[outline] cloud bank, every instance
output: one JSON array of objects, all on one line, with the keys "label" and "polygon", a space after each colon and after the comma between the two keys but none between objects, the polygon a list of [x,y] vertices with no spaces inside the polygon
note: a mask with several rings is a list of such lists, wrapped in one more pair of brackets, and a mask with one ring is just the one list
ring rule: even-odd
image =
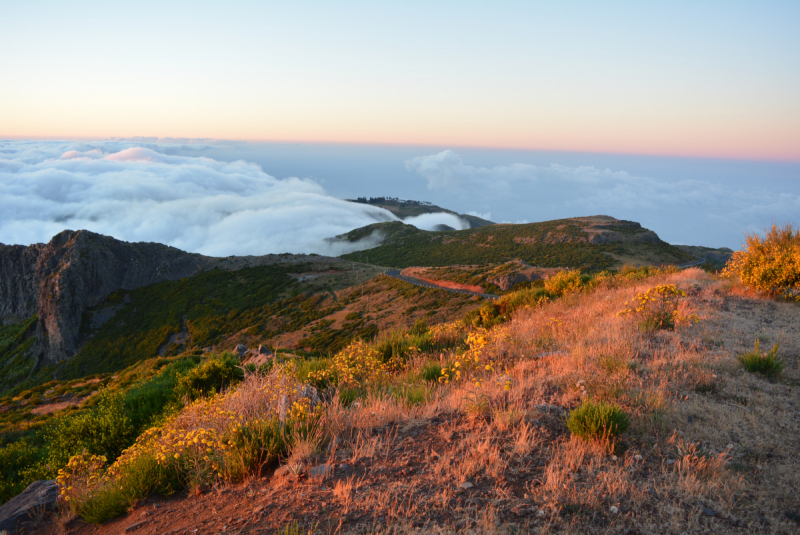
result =
[{"label": "cloud bank", "polygon": [[[477,167],[466,164],[459,155],[449,149],[435,154],[417,157],[406,161],[406,169],[424,178],[431,193],[445,192],[463,204],[473,198],[472,205],[481,208],[491,207],[495,220],[501,222],[516,218],[504,214],[497,208],[506,208],[511,214],[525,213],[530,221],[537,221],[566,217],[603,214],[638,221],[658,232],[661,238],[671,242],[736,247],[745,232],[759,233],[772,223],[795,222],[800,210],[800,196],[797,192],[768,190],[755,183],[749,188],[732,188],[719,183],[687,179],[661,180],[590,166],[571,167],[561,165],[539,166],[519,163],[505,166]],[[710,238],[717,243],[698,243]]]},{"label": "cloud bank", "polygon": [[[45,242],[64,229],[86,229],[127,241],[151,241],[163,243],[188,251],[217,256],[277,253],[281,252],[336,254],[346,252],[344,243],[332,246],[323,239],[372,223],[397,220],[391,212],[377,207],[349,202],[329,196],[319,184],[311,180],[296,178],[278,179],[266,173],[257,165],[243,161],[221,162],[205,157],[176,155],[203,147],[116,142],[86,143],[0,141],[0,243],[15,244]],[[439,224],[457,225],[460,220],[450,214],[433,214],[412,223],[424,229]],[[369,246],[365,243],[347,246],[351,250]]]}]

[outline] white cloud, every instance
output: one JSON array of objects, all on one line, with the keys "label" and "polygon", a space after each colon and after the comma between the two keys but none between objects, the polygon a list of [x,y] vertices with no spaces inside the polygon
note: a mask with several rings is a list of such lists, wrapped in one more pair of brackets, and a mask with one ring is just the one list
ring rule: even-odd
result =
[{"label": "white cloud", "polygon": [[424,230],[434,230],[441,225],[445,225],[457,230],[461,230],[470,228],[470,224],[455,214],[443,213],[429,213],[404,219],[405,223],[410,224]]},{"label": "white cloud", "polygon": [[468,212],[467,211],[467,215],[471,215],[485,220],[491,221],[491,212],[481,213],[478,212],[473,210]]},{"label": "white cloud", "polygon": [[425,178],[429,191],[442,191],[459,200],[462,205],[478,201],[483,206],[494,206],[495,217],[501,220],[513,219],[503,214],[503,209],[516,213],[528,213],[533,221],[575,216],[604,214],[637,221],[659,233],[666,241],[708,245],[737,247],[744,232],[759,232],[774,221],[779,224],[793,221],[800,212],[800,197],[797,193],[770,191],[755,185],[749,189],[727,187],[723,184],[696,180],[680,179],[669,181],[633,175],[623,171],[596,168],[592,166],[570,167],[561,165],[537,166],[522,163],[488,168],[468,165],[454,151],[446,150],[437,154],[417,157],[406,162],[406,169]]},{"label": "white cloud", "polygon": [[[301,253],[344,253],[340,243],[335,251],[323,239],[375,222],[397,220],[393,214],[378,207],[348,202],[331,197],[314,181],[295,178],[278,179],[267,174],[257,165],[243,161],[223,162],[203,157],[178,156],[174,146],[123,142],[84,143],[0,141],[0,242],[24,244],[49,241],[52,236],[65,229],[86,229],[129,241],[155,241],[190,251],[217,256],[290,252]],[[459,219],[449,214],[434,214],[411,224],[425,226]],[[349,247],[360,248],[375,244],[364,242]]]}]

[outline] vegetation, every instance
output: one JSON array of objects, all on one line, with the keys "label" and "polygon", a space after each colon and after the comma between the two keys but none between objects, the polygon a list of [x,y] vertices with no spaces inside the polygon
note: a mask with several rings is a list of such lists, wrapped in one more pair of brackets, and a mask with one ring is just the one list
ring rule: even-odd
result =
[{"label": "vegetation", "polygon": [[595,244],[587,242],[586,222],[573,219],[565,219],[538,223],[515,225],[495,225],[458,231],[438,232],[422,231],[397,222],[376,224],[353,231],[341,237],[353,241],[379,231],[385,235],[383,244],[374,248],[345,255],[341,258],[363,261],[378,265],[399,267],[420,266],[447,266],[457,264],[473,265],[506,262],[518,258],[532,265],[547,267],[568,267],[598,270],[608,268],[619,262],[614,256],[629,257],[647,253],[666,263],[686,261],[692,256],[664,242],[629,244],[625,243]]},{"label": "vegetation", "polygon": [[[4,420],[0,440],[0,464],[3,476],[0,480],[0,503],[22,491],[34,479],[53,479],[58,468],[65,466],[72,456],[83,453],[114,459],[126,448],[130,446],[145,429],[160,422],[168,415],[179,411],[186,399],[198,394],[212,394],[228,385],[234,384],[241,378],[242,370],[230,354],[203,358],[195,356],[151,359],[131,367],[112,379],[87,380],[96,393],[86,398],[78,399],[76,405],[48,414],[42,414],[38,420],[31,421],[19,417]],[[19,395],[16,404],[37,395],[42,399],[40,391],[44,389],[57,399],[73,399],[69,393],[83,388],[74,381],[66,383],[53,382]],[[31,405],[20,405],[29,411]],[[83,400],[82,408],[76,407]],[[15,401],[6,399],[7,404]]]},{"label": "vegetation", "polygon": [[735,252],[723,271],[723,274],[739,281],[746,286],[767,294],[800,301],[800,230],[788,224],[780,228],[775,225],[768,231],[763,239],[757,234],[746,234],[745,250]]},{"label": "vegetation", "polygon": [[785,365],[783,361],[779,359],[777,355],[778,349],[778,344],[777,342],[769,352],[762,352],[760,349],[760,340],[756,339],[753,351],[742,354],[738,356],[738,360],[744,369],[752,373],[758,373],[768,377],[775,377],[781,373]]},{"label": "vegetation", "polygon": [[601,401],[584,400],[578,407],[571,412],[567,423],[570,433],[584,440],[596,440],[609,441],[615,439],[629,428],[630,423],[627,413],[619,407],[613,404]]},{"label": "vegetation", "polygon": [[269,375],[252,374],[239,389],[195,401],[159,426],[149,429],[106,470],[106,456],[81,454],[73,456],[58,476],[62,499],[74,513],[93,523],[101,523],[122,513],[133,503],[153,493],[169,494],[182,489],[194,489],[217,480],[238,481],[252,469],[286,454],[292,443],[314,437],[314,431],[319,423],[320,413],[309,406],[308,399],[300,397],[297,382],[281,368]]},{"label": "vegetation", "polygon": [[20,322],[7,325],[0,324],[0,395],[15,385],[26,380],[35,367],[35,361],[29,357],[30,350],[35,342],[35,331],[38,318],[35,315]]},{"label": "vegetation", "polygon": [[634,299],[625,303],[626,309],[620,311],[618,315],[632,314],[638,317],[640,329],[646,332],[653,332],[661,329],[674,330],[676,322],[683,321],[699,321],[695,314],[688,317],[681,316],[679,312],[679,302],[681,298],[686,297],[685,291],[679,289],[673,284],[654,286],[644,292],[638,293]]}]

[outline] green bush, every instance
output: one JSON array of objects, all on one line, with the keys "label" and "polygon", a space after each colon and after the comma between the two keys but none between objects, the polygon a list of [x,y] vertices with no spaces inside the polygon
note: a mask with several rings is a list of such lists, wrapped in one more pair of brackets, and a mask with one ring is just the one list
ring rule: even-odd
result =
[{"label": "green bush", "polygon": [[774,377],[780,374],[786,364],[777,357],[778,345],[777,342],[769,352],[762,353],[760,349],[760,340],[756,339],[753,351],[738,356],[738,359],[743,368],[752,373],[758,373],[770,377]]},{"label": "green bush", "polygon": [[40,468],[39,473],[50,473],[65,465],[72,456],[85,451],[94,455],[102,455],[112,459],[120,455],[122,451],[133,443],[137,434],[124,407],[124,398],[122,393],[105,390],[100,393],[100,401],[89,410],[59,420],[45,432],[50,452],[45,466]]},{"label": "green bush", "polygon": [[437,362],[429,362],[424,364],[420,372],[420,377],[424,380],[428,382],[437,383],[441,376],[442,366]]},{"label": "green bush", "polygon": [[176,386],[176,393],[181,397],[185,396],[192,400],[216,392],[220,392],[227,387],[242,380],[243,372],[240,361],[231,353],[225,352],[220,355],[208,358],[204,363],[198,366],[179,379]]},{"label": "green bush", "polygon": [[627,413],[615,404],[585,400],[580,406],[571,412],[567,422],[567,426],[572,434],[584,440],[612,440],[627,430],[629,426],[629,419]]}]

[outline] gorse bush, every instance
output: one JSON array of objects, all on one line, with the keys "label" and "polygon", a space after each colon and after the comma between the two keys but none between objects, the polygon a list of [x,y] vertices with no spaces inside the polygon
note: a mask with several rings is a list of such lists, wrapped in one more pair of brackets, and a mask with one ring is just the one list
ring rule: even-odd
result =
[{"label": "gorse bush", "polygon": [[552,296],[560,296],[581,290],[585,282],[581,275],[580,270],[561,270],[545,280],[544,287]]},{"label": "gorse bush", "polygon": [[756,339],[753,351],[739,355],[738,360],[744,369],[752,373],[758,373],[770,377],[774,377],[780,374],[786,364],[777,357],[778,343],[776,343],[770,351],[763,353],[760,349],[760,340]]},{"label": "gorse bush", "polygon": [[774,224],[762,240],[757,234],[746,234],[745,250],[736,251],[723,270],[723,275],[739,280],[743,284],[759,291],[772,295],[780,295],[800,301],[800,230],[789,224],[779,228]]},{"label": "gorse bush", "polygon": [[627,413],[615,404],[585,400],[580,406],[571,412],[567,422],[567,426],[572,434],[584,440],[613,440],[629,428],[629,419]]},{"label": "gorse bush", "polygon": [[691,321],[696,322],[700,320],[693,314],[685,318],[679,314],[678,307],[679,300],[687,295],[685,291],[678,289],[673,283],[654,287],[639,293],[630,301],[624,304],[629,307],[620,311],[617,315],[631,314],[640,318],[639,326],[644,331],[653,331],[661,329],[674,330],[676,321]]},{"label": "gorse bush", "polygon": [[179,396],[185,396],[192,400],[202,396],[219,392],[231,385],[241,381],[244,373],[239,360],[231,353],[226,352],[208,359],[202,364],[193,369],[177,381],[176,392]]},{"label": "gorse bush", "polygon": [[74,512],[90,522],[100,523],[120,514],[134,502],[154,492],[165,494],[219,481],[238,481],[254,469],[286,453],[293,442],[319,435],[313,430],[319,426],[321,415],[302,394],[289,366],[274,371],[267,375],[250,374],[237,390],[195,401],[160,426],[149,429],[107,469],[105,457],[86,453],[72,457],[58,476],[63,502]]}]

